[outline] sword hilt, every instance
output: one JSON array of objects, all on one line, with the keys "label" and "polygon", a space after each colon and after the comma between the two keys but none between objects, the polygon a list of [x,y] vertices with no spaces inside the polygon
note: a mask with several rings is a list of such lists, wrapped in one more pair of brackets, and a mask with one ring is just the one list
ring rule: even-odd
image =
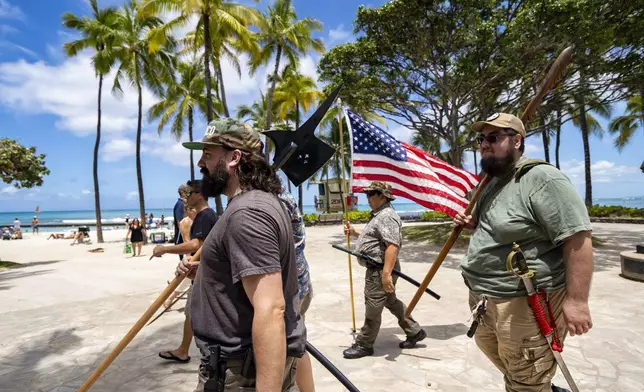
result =
[{"label": "sword hilt", "polygon": [[515,241],[513,244],[512,251],[508,255],[506,259],[506,269],[513,274],[523,279],[533,279],[535,271],[528,268],[527,262],[525,256],[522,251],[519,245]]}]

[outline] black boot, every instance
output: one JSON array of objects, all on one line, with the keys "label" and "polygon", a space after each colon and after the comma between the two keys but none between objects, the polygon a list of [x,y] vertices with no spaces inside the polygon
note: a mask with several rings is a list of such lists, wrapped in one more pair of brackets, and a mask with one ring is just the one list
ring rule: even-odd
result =
[{"label": "black boot", "polygon": [[355,359],[367,356],[370,356],[374,354],[373,348],[362,347],[358,343],[354,343],[351,347],[343,351],[344,358],[351,359]]},{"label": "black boot", "polygon": [[563,388],[558,387],[554,385],[551,385],[552,392],[570,392],[570,390]]},{"label": "black boot", "polygon": [[405,341],[399,343],[399,347],[404,349],[405,348],[411,348],[415,347],[416,343],[426,338],[427,334],[426,333],[423,329],[421,329],[418,334],[412,337],[408,337]]}]

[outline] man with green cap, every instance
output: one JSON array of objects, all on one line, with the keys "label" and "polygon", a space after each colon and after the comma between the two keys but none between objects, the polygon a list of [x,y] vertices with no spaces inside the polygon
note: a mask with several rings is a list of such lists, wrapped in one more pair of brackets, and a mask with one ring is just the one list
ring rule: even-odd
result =
[{"label": "man with green cap", "polygon": [[400,271],[400,264],[398,256],[402,241],[401,232],[402,222],[390,202],[395,200],[391,185],[381,182],[373,182],[363,190],[366,194],[369,205],[372,210],[371,219],[360,233],[347,222],[345,226],[345,233],[357,237],[356,251],[382,261],[384,265],[383,269],[375,268],[367,265],[365,261],[359,258],[360,265],[367,266],[365,277],[365,319],[364,324],[353,345],[342,353],[346,359],[352,359],[374,355],[373,346],[380,328],[382,312],[385,307],[398,319],[398,324],[404,331],[406,335],[406,340],[399,343],[399,348],[413,348],[417,343],[426,337],[426,333],[414,319],[405,316],[405,305],[396,297],[395,290],[396,277],[391,274],[393,269]]},{"label": "man with green cap", "polygon": [[191,305],[191,320],[195,341],[202,354],[197,391],[208,391],[223,383],[223,391],[253,390],[288,391],[295,388],[296,360],[305,353],[306,330],[299,312],[298,275],[290,218],[278,196],[283,190],[281,181],[262,153],[263,144],[258,133],[249,125],[230,118],[210,121],[202,141],[182,143],[186,148],[203,151],[198,164],[203,175],[202,193],[206,198],[224,194],[228,198],[226,209],[204,241],[199,264],[184,260],[178,265],[177,272],[194,278]]},{"label": "man with green cap", "polygon": [[492,179],[482,191],[471,215],[458,214],[453,222],[473,231],[467,253],[461,263],[463,278],[470,291],[469,304],[472,309],[483,303],[487,309],[480,321],[475,336],[476,344],[503,374],[506,392],[527,392],[566,391],[550,384],[558,366],[546,340],[542,335],[528,302],[526,289],[520,278],[507,271],[506,259],[513,250],[514,242],[519,245],[525,256],[529,269],[535,271],[536,288],[545,290],[555,318],[556,330],[562,343],[568,331],[572,336],[586,333],[592,326],[588,300],[593,268],[590,220],[584,202],[569,179],[561,171],[541,160],[529,159],[524,156],[526,131],[521,120],[512,114],[495,113],[484,121],[476,122],[471,128],[480,134],[478,140],[481,156],[481,169]]}]

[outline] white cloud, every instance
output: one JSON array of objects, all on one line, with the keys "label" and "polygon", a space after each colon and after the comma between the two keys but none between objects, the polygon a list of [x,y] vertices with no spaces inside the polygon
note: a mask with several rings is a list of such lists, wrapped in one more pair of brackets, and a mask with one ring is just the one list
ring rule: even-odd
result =
[{"label": "white cloud", "polygon": [[[15,62],[0,63],[0,102],[15,110],[31,114],[52,114],[57,116],[56,127],[83,136],[94,133],[96,128],[96,106],[98,82],[91,65],[91,58],[89,54],[81,54],[80,56],[66,60],[58,65],[51,65],[41,61],[31,63],[22,59]],[[111,90],[115,69],[104,78],[102,101],[102,130],[108,133],[118,133],[136,128],[137,118],[137,93],[127,82],[122,84],[124,89],[123,98],[119,100],[111,94]],[[143,89],[143,99],[144,123],[147,110],[157,100],[148,89]]]},{"label": "white cloud", "polygon": [[138,192],[136,191],[130,191],[132,192],[128,192],[125,197],[127,201],[128,200],[134,200],[138,199]]},{"label": "white cloud", "polygon": [[90,190],[84,189],[81,192],[82,195],[88,195],[92,193]]},{"label": "white cloud", "polygon": [[530,155],[528,154],[533,154],[543,152],[543,148],[542,146],[526,143],[525,146],[525,154]]},{"label": "white cloud", "polygon": [[[265,83],[261,85],[257,82],[260,80],[266,80],[266,74],[263,74],[261,68],[254,76],[250,76],[250,72],[248,66],[247,66],[249,58],[247,54],[242,54],[239,58],[241,69],[241,78],[235,69],[228,60],[224,59],[221,64],[226,96],[237,96],[251,94],[259,95],[258,93],[261,86],[264,92],[266,92]],[[261,75],[262,79],[257,78]]]},{"label": "white cloud", "polygon": [[[403,126],[396,126],[393,128],[385,129],[386,132],[396,139],[402,142],[410,143],[414,132],[415,131]],[[378,126],[382,128],[379,124]]]},{"label": "white cloud", "polygon": [[23,19],[24,15],[20,8],[17,6],[12,5],[6,0],[0,0],[0,18],[15,19]]},{"label": "white cloud", "polygon": [[349,30],[345,30],[343,25],[341,25],[336,28],[329,31],[329,38],[330,42],[344,42],[353,35],[352,34]]},{"label": "white cloud", "polygon": [[113,138],[107,141],[101,150],[101,155],[104,162],[115,162],[120,160],[121,158],[129,156],[134,155],[136,146],[133,139],[126,138]]},{"label": "white cloud", "polygon": [[0,24],[0,36],[3,36],[11,34],[17,33],[20,31],[15,28],[9,25],[4,24]]},{"label": "white cloud", "polygon": [[300,59],[299,72],[304,75],[311,77],[317,84],[318,80],[317,66],[317,62],[311,55],[307,55]]},{"label": "white cloud", "polygon": [[0,48],[7,48],[12,51],[18,51],[24,54],[26,54],[36,59],[40,59],[39,58],[38,54],[31,50],[27,48],[17,44],[4,40],[0,40]]},{"label": "white cloud", "polygon": [[[627,180],[634,174],[638,173],[639,169],[637,166],[617,165],[613,162],[603,160],[591,163],[591,175],[593,183],[603,183],[618,182]],[[583,161],[574,160],[570,160],[561,163],[561,169],[571,180],[574,184],[585,184],[585,166]]]},{"label": "white cloud", "polygon": [[[143,132],[141,136],[141,154],[149,156],[155,156],[160,158],[164,161],[176,166],[185,167],[189,167],[189,150],[185,149],[174,137],[167,133],[165,133],[161,136],[153,132]],[[109,140],[102,149],[102,159],[106,162],[116,162],[124,158],[134,156],[135,152],[135,142],[134,137],[131,138],[123,136]],[[201,136],[201,129],[195,128],[193,132],[197,141]],[[200,156],[200,153],[195,151],[194,156],[195,166]],[[182,141],[188,140],[185,136]]]},{"label": "white cloud", "polygon": [[18,192],[18,188],[12,185],[13,186],[4,187],[1,191],[0,189],[0,193],[5,194],[16,194],[14,193]]}]

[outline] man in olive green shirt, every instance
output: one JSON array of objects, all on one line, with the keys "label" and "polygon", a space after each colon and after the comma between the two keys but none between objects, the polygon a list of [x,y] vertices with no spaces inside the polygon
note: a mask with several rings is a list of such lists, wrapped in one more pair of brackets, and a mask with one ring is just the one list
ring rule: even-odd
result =
[{"label": "man in olive green shirt", "polygon": [[593,267],[591,236],[592,229],[586,207],[570,180],[559,170],[543,161],[528,159],[523,156],[526,133],[522,120],[510,114],[497,113],[471,127],[480,134],[481,168],[491,179],[482,191],[471,215],[458,214],[453,222],[473,230],[467,254],[461,262],[463,277],[470,291],[469,307],[474,309],[481,300],[486,300],[487,311],[481,319],[475,337],[477,345],[503,374],[507,392],[541,392],[566,390],[550,385],[557,366],[548,344],[539,329],[527,300],[527,293],[522,280],[507,270],[505,263],[514,242],[519,245],[525,256],[529,269],[535,270],[535,286],[548,292],[559,336],[562,342],[568,332],[571,336],[587,333],[592,324],[588,303]]}]

